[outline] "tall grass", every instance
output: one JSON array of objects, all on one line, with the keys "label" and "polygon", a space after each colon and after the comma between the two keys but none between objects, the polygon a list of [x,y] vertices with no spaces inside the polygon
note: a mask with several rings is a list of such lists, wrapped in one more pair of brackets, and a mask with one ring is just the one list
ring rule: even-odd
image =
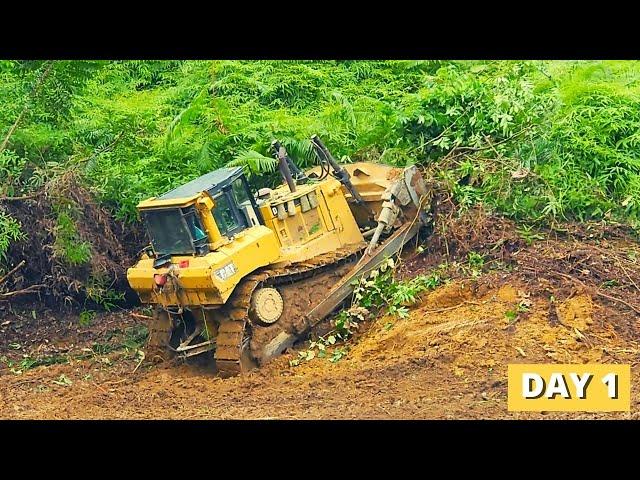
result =
[{"label": "tall grass", "polygon": [[243,165],[257,186],[275,181],[275,164],[268,149],[272,138],[278,138],[302,166],[313,165],[314,159],[307,139],[316,132],[342,161],[378,161],[400,166],[415,163],[430,167],[449,186],[462,209],[480,201],[520,221],[545,223],[569,219],[612,219],[637,226],[640,212],[640,63],[633,61],[452,61],[174,61],[56,62],[42,93],[33,99],[28,95],[44,66],[43,62],[4,61],[0,63],[0,135],[7,132],[26,102],[29,111],[0,157],[0,188],[5,194],[24,193],[40,186],[56,168],[77,167],[102,201],[120,218],[134,220],[136,202],[226,164]]}]

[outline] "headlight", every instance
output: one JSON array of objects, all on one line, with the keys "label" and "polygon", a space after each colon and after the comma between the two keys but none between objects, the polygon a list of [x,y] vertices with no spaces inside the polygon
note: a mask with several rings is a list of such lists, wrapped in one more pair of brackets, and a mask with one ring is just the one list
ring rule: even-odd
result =
[{"label": "headlight", "polygon": [[228,279],[229,278],[237,272],[237,268],[232,262],[220,268],[215,270],[215,276],[219,278],[219,279],[223,281]]}]

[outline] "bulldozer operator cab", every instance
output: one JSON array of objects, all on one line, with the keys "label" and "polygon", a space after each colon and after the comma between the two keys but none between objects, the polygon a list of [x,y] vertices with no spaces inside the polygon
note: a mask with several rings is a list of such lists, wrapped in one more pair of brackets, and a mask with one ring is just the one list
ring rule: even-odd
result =
[{"label": "bulldozer operator cab", "polygon": [[241,167],[234,167],[215,170],[158,197],[142,202],[138,207],[157,259],[155,264],[159,266],[175,255],[187,255],[202,256],[210,252],[210,245],[224,237],[230,239],[247,228],[264,223],[261,216]]}]

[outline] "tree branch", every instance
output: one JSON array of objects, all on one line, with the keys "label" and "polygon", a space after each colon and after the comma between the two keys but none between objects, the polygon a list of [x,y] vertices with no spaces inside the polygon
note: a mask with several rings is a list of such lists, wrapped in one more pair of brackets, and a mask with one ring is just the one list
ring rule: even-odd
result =
[{"label": "tree branch", "polygon": [[4,282],[12,275],[16,272],[26,264],[26,260],[22,260],[19,264],[10,271],[4,276],[0,279],[0,285]]},{"label": "tree branch", "polygon": [[0,202],[3,201],[21,201],[31,199],[38,197],[38,194],[29,194],[31,195],[26,195],[14,197],[0,197]]},{"label": "tree branch", "polygon": [[0,294],[0,299],[7,298],[14,296],[31,293],[35,293],[36,292],[41,288],[45,287],[45,285],[41,284],[37,285],[33,285],[21,290]]},{"label": "tree branch", "polygon": [[464,146],[454,147],[447,155],[447,157],[452,155],[460,151],[478,152],[490,149],[495,149],[496,146],[503,144],[519,136],[529,129],[531,127],[525,127],[525,128],[509,137],[498,142],[497,143],[482,147],[476,147]]},{"label": "tree branch", "polygon": [[[0,146],[0,153],[4,151],[11,137],[29,108],[29,104],[30,103],[26,102],[22,110],[18,116],[14,123],[9,130],[4,140]],[[39,78],[36,84],[30,94],[28,99],[35,98],[38,94],[45,80],[48,76],[52,68],[54,62],[50,60],[46,68]]]}]

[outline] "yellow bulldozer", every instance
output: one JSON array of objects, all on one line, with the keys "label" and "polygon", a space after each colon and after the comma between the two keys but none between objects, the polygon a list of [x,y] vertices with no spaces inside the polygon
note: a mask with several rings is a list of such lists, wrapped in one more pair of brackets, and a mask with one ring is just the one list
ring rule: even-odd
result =
[{"label": "yellow bulldozer", "polygon": [[320,164],[305,172],[300,170],[277,141],[272,144],[283,181],[280,187],[252,192],[241,167],[223,168],[213,171],[162,195],[140,202],[138,210],[151,242],[143,251],[139,260],[127,273],[129,284],[138,294],[142,303],[153,307],[153,318],[150,322],[148,348],[186,357],[213,352],[217,370],[223,376],[230,376],[262,364],[290,347],[341,305],[353,292],[354,282],[400,251],[430,220],[428,209],[431,196],[417,167],[398,168],[363,162],[340,165],[315,134],[310,141]]}]

